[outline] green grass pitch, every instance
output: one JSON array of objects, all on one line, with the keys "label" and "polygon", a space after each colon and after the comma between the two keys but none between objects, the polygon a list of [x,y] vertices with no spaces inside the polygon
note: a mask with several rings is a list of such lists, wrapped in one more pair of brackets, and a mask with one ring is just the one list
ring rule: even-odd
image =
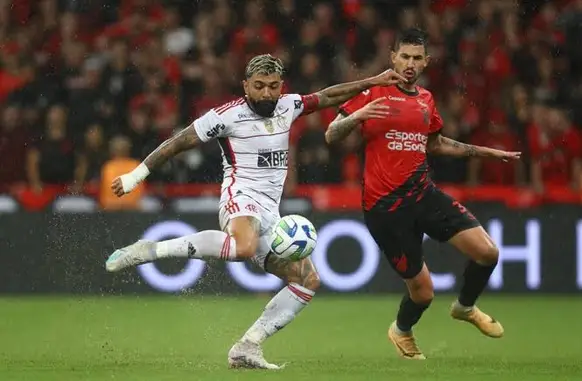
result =
[{"label": "green grass pitch", "polygon": [[137,380],[221,380],[346,380],[444,381],[511,380],[582,380],[582,302],[577,298],[555,297],[485,296],[480,305],[505,325],[506,337],[497,340],[484,337],[473,327],[449,318],[447,309],[453,296],[439,295],[416,330],[421,347],[429,359],[423,362],[399,359],[386,338],[386,330],[397,309],[399,297],[393,296],[318,296],[296,321],[268,341],[264,348],[267,360],[277,363],[288,362],[287,367],[280,371],[228,370],[225,357],[231,345],[255,319],[268,299],[264,297],[108,297],[94,298],[74,297],[0,298],[0,381]]}]

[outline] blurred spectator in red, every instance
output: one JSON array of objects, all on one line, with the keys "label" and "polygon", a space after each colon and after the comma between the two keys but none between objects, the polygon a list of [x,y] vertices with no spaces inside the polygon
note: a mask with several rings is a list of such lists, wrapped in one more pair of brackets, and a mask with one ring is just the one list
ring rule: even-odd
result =
[{"label": "blurred spectator in red", "polygon": [[572,186],[576,189],[581,189],[582,182],[582,143],[580,132],[574,128],[564,110],[556,107],[551,107],[544,123],[537,123],[530,126],[528,132],[530,154],[532,158],[531,175],[532,186],[540,193],[544,188],[554,186]]},{"label": "blurred spectator in red", "polygon": [[279,41],[279,34],[276,26],[267,21],[265,3],[259,0],[250,0],[246,2],[244,14],[244,24],[238,31],[234,33],[231,44],[232,49],[242,61],[241,64],[254,55],[272,51],[275,49]]},{"label": "blurred spectator in red", "polygon": [[0,103],[4,102],[7,96],[12,92],[23,87],[27,82],[28,79],[26,75],[27,74],[25,70],[23,70],[22,61],[18,53],[19,48],[16,44],[10,43],[3,46],[0,44],[0,57],[2,65],[0,68]]},{"label": "blurred spectator in red", "polygon": [[168,84],[164,79],[164,74],[158,71],[153,71],[145,75],[145,85],[144,92],[134,97],[130,103],[130,108],[133,109],[143,107],[147,107],[153,111],[153,120],[155,128],[162,138],[167,137],[171,134],[171,130],[175,127],[178,110],[178,104],[176,98],[170,93]]},{"label": "blurred spectator in red", "polygon": [[32,187],[35,192],[41,192],[44,184],[66,185],[72,182],[75,165],[75,154],[72,142],[67,136],[67,111],[63,106],[57,105],[50,108],[47,114],[47,118],[45,132],[36,144],[29,148],[27,155],[27,177]]},{"label": "blurred spectator in red", "polygon": [[0,122],[0,157],[3,158],[0,168],[0,189],[12,183],[20,182],[26,179],[26,174],[24,170],[27,147],[30,138],[27,130],[23,124],[21,115],[21,111],[16,105],[6,105],[2,111],[2,116]]},{"label": "blurred spectator in red", "polygon": [[[469,159],[468,172],[468,183],[471,185],[485,184],[490,185],[507,185],[511,186],[524,183],[524,169],[522,163],[518,161],[507,163],[497,160],[490,160],[474,157]],[[500,110],[493,110],[489,113],[488,120],[488,125],[486,130],[481,130],[475,133],[471,140],[471,144],[490,147],[495,149],[507,151],[521,151],[516,135],[508,129],[506,117]]]}]

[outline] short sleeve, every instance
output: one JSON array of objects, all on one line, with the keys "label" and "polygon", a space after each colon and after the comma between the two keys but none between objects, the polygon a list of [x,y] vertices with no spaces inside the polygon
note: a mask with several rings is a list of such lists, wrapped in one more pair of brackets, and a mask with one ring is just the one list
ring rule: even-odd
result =
[{"label": "short sleeve", "polygon": [[347,101],[342,105],[339,108],[340,113],[344,114],[345,116],[350,115],[363,107],[371,101],[371,92],[369,89],[360,93],[354,97]]},{"label": "short sleeve", "polygon": [[292,103],[293,113],[293,121],[294,121],[301,116],[309,114],[315,111],[317,111],[319,103],[319,97],[315,94],[304,95],[296,94],[287,94],[282,97],[288,102]]},{"label": "short sleeve", "polygon": [[431,116],[429,128],[429,133],[434,133],[438,132],[442,129],[443,125],[443,121],[441,116],[438,110],[435,105],[435,107],[433,107],[433,111]]},{"label": "short sleeve", "polygon": [[211,110],[206,113],[200,117],[196,119],[193,123],[194,127],[199,138],[202,142],[206,142],[216,138],[225,137],[228,135],[228,128],[218,114],[213,110]]}]

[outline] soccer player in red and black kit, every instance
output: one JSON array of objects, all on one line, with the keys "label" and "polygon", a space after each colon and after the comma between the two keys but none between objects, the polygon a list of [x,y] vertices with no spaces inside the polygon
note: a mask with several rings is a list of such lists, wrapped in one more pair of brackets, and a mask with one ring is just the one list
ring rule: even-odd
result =
[{"label": "soccer player in red and black kit", "polygon": [[402,33],[397,40],[392,55],[394,70],[405,77],[408,82],[386,87],[373,87],[361,93],[340,107],[340,113],[326,131],[326,141],[330,144],[341,140],[355,130],[360,132],[365,143],[365,161],[363,199],[365,222],[371,234],[395,270],[405,281],[408,291],[401,302],[397,317],[388,330],[388,336],[401,356],[412,359],[425,359],[415,340],[411,330],[432,301],[434,294],[431,277],[423,258],[423,233],[441,242],[448,242],[470,258],[465,270],[463,284],[458,298],[451,307],[452,318],[472,323],[486,336],[498,338],[504,334],[502,325],[476,307],[475,302],[486,286],[498,260],[498,250],[491,238],[472,214],[458,202],[437,188],[430,178],[426,154],[485,157],[507,161],[521,158],[519,152],[506,152],[489,148],[464,144],[441,136],[442,121],[431,93],[415,83],[429,62],[427,51],[427,37],[422,30],[412,29]]}]

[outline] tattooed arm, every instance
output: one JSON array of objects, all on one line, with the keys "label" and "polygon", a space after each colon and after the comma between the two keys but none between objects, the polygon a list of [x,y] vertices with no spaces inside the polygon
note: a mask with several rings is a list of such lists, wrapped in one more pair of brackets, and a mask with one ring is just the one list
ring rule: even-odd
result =
[{"label": "tattooed arm", "polygon": [[133,171],[116,178],[111,185],[113,192],[119,197],[130,192],[142,182],[149,175],[151,170],[158,168],[168,161],[172,157],[197,145],[202,141],[195,129],[194,122],[192,124],[174,135],[165,141],[160,145],[137,167]]},{"label": "tattooed arm", "polygon": [[325,139],[328,144],[331,144],[342,140],[349,136],[352,131],[357,127],[361,125],[362,121],[353,115],[345,116],[342,114],[338,114],[336,118],[330,124],[325,134]]},{"label": "tattooed arm", "polygon": [[440,132],[429,134],[426,147],[427,153],[437,155],[443,155],[459,157],[482,157],[497,158],[506,161],[510,159],[519,159],[522,152],[508,152],[486,147],[478,146],[459,142],[441,135]]},{"label": "tattooed arm", "polygon": [[150,170],[158,168],[168,161],[171,158],[184,151],[191,149],[200,144],[201,141],[194,127],[194,123],[190,125],[168,139],[158,146],[151,154],[147,156],[143,163]]},{"label": "tattooed arm", "polygon": [[388,86],[403,82],[407,80],[399,74],[392,70],[387,70],[379,75],[361,80],[335,85],[324,89],[312,94],[316,99],[313,106],[317,109],[321,109],[339,105],[352,98],[362,92],[374,86]]},{"label": "tattooed arm", "polygon": [[335,120],[331,122],[325,134],[325,139],[328,144],[335,143],[344,139],[357,127],[358,127],[365,121],[371,119],[379,119],[387,117],[389,114],[389,107],[382,104],[387,98],[383,97],[375,100],[367,104],[350,115],[346,116],[339,113]]}]

